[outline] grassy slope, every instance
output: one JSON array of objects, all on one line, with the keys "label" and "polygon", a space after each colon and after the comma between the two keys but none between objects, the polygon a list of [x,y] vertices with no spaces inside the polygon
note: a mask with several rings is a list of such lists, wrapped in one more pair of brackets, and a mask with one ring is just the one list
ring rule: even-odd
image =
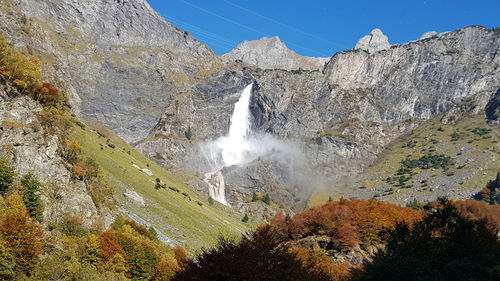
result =
[{"label": "grassy slope", "polygon": [[[124,141],[109,131],[99,127],[99,132],[105,134],[107,137],[100,136],[97,132],[87,127],[83,129],[78,128],[72,136],[82,144],[84,155],[93,155],[103,170],[109,183],[113,188],[119,209],[137,221],[145,220],[175,243],[180,244],[192,251],[196,251],[203,247],[213,246],[221,235],[236,239],[241,238],[241,233],[245,233],[255,228],[255,224],[241,222],[242,215],[227,207],[217,203],[212,206],[208,203],[207,197],[187,186],[182,178],[171,174],[161,167],[138,152]],[[146,206],[142,207],[127,200],[123,194],[127,187],[134,190],[146,200]],[[154,190],[155,178],[160,178],[166,185],[178,188],[179,192],[174,191],[169,188]],[[151,177],[131,165],[135,164],[142,168],[147,168],[155,174]],[[107,142],[113,144],[116,148],[111,148]],[[181,193],[187,193],[191,199],[183,195]],[[203,203],[201,207],[198,202]]]},{"label": "grassy slope", "polygon": [[[447,125],[441,124],[438,117],[431,119],[409,134],[399,138],[387,147],[375,163],[356,178],[345,179],[326,190],[318,191],[310,198],[309,205],[314,206],[324,203],[330,195],[334,198],[358,196],[363,197],[375,197],[382,200],[403,204],[414,197],[424,201],[432,198],[432,193],[444,194],[452,198],[458,198],[478,191],[490,180],[494,178],[500,167],[500,127],[487,125],[483,115],[465,117],[461,119],[454,125]],[[443,154],[451,157],[452,163],[445,172],[441,169],[413,169],[412,179],[405,183],[412,186],[411,188],[402,188],[396,184],[390,184],[386,182],[387,177],[394,177],[401,166],[400,162],[407,157],[418,158],[430,152],[437,154]],[[491,128],[491,132],[483,136],[473,133],[472,129],[477,128]],[[460,135],[459,140],[453,141],[451,135],[456,132]],[[412,141],[414,145],[408,145]]]}]

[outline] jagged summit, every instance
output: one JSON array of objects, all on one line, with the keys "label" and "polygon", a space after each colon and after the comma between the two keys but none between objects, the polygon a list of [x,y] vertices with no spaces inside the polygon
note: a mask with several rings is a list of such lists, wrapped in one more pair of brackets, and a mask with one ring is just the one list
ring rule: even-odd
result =
[{"label": "jagged summit", "polygon": [[370,52],[368,53],[373,53],[390,48],[391,45],[390,45],[388,41],[388,37],[382,33],[381,29],[375,28],[367,35],[361,38],[357,43],[354,49],[360,49]]},{"label": "jagged summit", "polygon": [[250,41],[246,41],[246,40],[230,52],[222,56],[223,59],[228,62],[232,62],[236,60],[241,60],[246,63],[251,64],[266,69],[283,69],[290,70],[302,68],[308,70],[313,70],[322,69],[324,65],[330,58],[312,57],[308,57],[299,55],[287,47],[284,42],[283,43],[277,35],[273,37],[264,37],[258,40]]},{"label": "jagged summit", "polygon": [[438,35],[439,34],[435,31],[430,31],[425,33],[417,40],[421,40],[431,38]]}]

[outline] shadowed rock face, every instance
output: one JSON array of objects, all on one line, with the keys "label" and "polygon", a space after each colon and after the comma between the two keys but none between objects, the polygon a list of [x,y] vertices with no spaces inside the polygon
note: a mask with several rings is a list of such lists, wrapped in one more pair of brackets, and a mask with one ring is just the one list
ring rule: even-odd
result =
[{"label": "shadowed rock face", "polygon": [[328,62],[329,58],[313,57],[307,57],[299,55],[291,50],[280,40],[278,36],[270,38],[264,37],[258,40],[250,41],[245,41],[228,53],[223,55],[222,58],[227,62],[233,62],[238,60],[263,69],[275,69],[296,70],[300,69],[309,70],[322,70],[326,62]]}]

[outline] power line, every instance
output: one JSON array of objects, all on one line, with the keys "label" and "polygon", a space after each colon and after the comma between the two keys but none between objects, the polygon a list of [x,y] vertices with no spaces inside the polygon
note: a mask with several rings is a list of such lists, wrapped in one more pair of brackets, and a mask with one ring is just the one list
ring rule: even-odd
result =
[{"label": "power line", "polygon": [[[273,37],[273,36],[267,33],[261,31],[249,26],[240,23],[215,13],[196,5],[185,0],[177,0],[187,5],[199,10],[216,17],[228,22],[256,33],[261,34],[267,37]],[[282,40],[284,41],[283,42],[290,46],[295,46],[295,47],[322,55],[318,51],[287,41]]]},{"label": "power line", "polygon": [[341,44],[325,39],[313,34],[304,31],[292,26],[260,14],[254,11],[231,2],[226,0],[222,0],[232,6],[260,17],[270,21],[287,28],[294,31],[308,36],[316,39],[333,45],[337,47],[345,48],[345,46]]},{"label": "power line", "polygon": [[235,41],[230,39],[216,34],[199,27],[182,21],[173,17],[169,16],[163,15],[165,18],[174,23],[180,28],[188,30],[193,34],[199,35],[203,37],[219,43],[225,45],[223,46],[218,45],[219,47],[228,48],[232,48],[236,45],[239,44]]}]

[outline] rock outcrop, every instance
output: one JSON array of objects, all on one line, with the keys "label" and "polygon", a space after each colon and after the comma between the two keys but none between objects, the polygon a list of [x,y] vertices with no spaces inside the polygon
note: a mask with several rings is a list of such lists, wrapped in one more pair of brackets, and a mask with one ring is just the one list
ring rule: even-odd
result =
[{"label": "rock outcrop", "polygon": [[101,213],[94,203],[88,191],[88,186],[82,181],[72,179],[70,166],[60,155],[58,137],[47,132],[40,125],[37,116],[42,110],[40,104],[25,96],[20,96],[14,88],[4,84],[0,80],[0,156],[12,160],[17,174],[21,176],[31,171],[42,183],[44,187],[41,198],[44,206],[43,219],[44,224],[55,223],[60,223],[65,216],[77,216],[82,219],[82,223],[89,227],[100,220],[104,221],[106,228],[112,222],[113,218],[109,212]]},{"label": "rock outcrop", "polygon": [[389,49],[391,45],[390,45],[388,41],[388,37],[382,33],[383,32],[379,29],[377,28],[372,30],[369,34],[361,38],[357,43],[354,49],[359,49],[364,50],[370,53],[374,53],[383,50]]},{"label": "rock outcrop", "polygon": [[439,34],[435,31],[430,31],[425,33],[417,40],[421,40],[431,38],[438,35]]},{"label": "rock outcrop", "polygon": [[228,62],[241,61],[258,67],[264,69],[275,69],[296,70],[300,69],[307,70],[322,70],[326,62],[328,62],[329,58],[317,57],[308,57],[299,55],[291,50],[282,42],[278,36],[270,38],[264,37],[258,40],[250,41],[245,41],[239,45],[227,54],[222,55],[223,59]]}]

